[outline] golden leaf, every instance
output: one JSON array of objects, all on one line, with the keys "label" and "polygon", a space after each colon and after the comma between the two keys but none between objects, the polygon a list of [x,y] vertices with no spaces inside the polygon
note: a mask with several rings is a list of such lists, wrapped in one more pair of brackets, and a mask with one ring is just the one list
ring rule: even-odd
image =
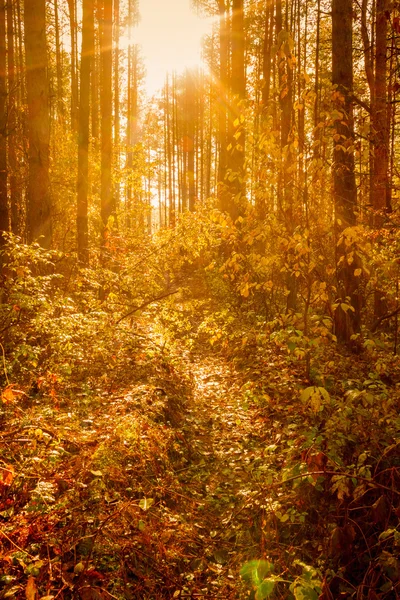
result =
[{"label": "golden leaf", "polygon": [[36,600],[37,598],[38,592],[37,587],[35,583],[35,579],[32,575],[30,576],[29,576],[25,592],[27,600]]}]

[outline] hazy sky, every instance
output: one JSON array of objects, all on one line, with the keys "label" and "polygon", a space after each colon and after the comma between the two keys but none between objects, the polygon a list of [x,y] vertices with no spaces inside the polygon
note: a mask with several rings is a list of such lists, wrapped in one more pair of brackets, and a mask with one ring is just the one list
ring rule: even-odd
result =
[{"label": "hazy sky", "polygon": [[192,11],[189,0],[139,0],[141,19],[139,26],[134,31],[133,36],[137,42],[141,43],[147,71],[147,90],[150,95],[161,88],[164,82],[166,72],[171,70],[182,71],[185,67],[198,65],[200,61],[201,37],[212,28],[210,20],[200,18]]}]

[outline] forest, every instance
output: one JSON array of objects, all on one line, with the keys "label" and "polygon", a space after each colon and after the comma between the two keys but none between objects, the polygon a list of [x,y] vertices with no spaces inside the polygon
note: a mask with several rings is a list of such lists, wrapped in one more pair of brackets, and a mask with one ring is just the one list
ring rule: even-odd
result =
[{"label": "forest", "polygon": [[0,0],[0,600],[136,600],[184,599],[393,600],[400,598],[400,362],[399,358],[400,204],[400,3],[396,0],[190,0],[193,14],[209,23],[197,64],[169,69],[157,93],[146,90],[146,57],[137,35],[146,4],[159,12],[159,61],[176,45],[181,3],[173,0],[95,0]]}]

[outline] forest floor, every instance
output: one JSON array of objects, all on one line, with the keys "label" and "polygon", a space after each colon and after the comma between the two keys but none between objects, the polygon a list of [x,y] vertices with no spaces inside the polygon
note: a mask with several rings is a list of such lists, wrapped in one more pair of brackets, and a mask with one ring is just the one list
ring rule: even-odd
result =
[{"label": "forest floor", "polygon": [[[380,416],[367,406],[353,423],[350,411],[338,422],[341,403],[334,410],[314,410],[299,401],[299,394],[307,385],[300,369],[272,344],[261,352],[245,348],[233,358],[206,348],[190,351],[185,344],[176,343],[167,350],[144,324],[135,353],[115,355],[115,364],[100,375],[80,378],[67,385],[50,374],[25,389],[10,388],[1,413],[0,524],[0,598],[104,600],[108,598],[154,600],[165,598],[264,599],[275,589],[275,598],[351,598],[340,589],[339,580],[354,591],[359,583],[350,581],[346,569],[368,583],[373,574],[379,581],[379,598],[395,598],[400,576],[395,557],[399,540],[390,527],[398,509],[398,495],[394,492],[399,466],[386,466],[390,456],[397,455],[398,442],[390,443],[397,404],[383,406],[385,421],[379,425],[389,441],[375,433]],[[364,469],[367,459],[348,458],[348,465],[341,464],[334,476],[327,441],[333,432],[336,444],[348,436],[344,453],[362,453],[366,443],[379,466]],[[360,358],[352,358],[347,367],[346,381],[365,381],[382,391],[387,385],[368,378],[369,363]],[[371,560],[372,568],[363,573],[353,554],[385,556]],[[328,561],[334,592],[323,587],[322,561]],[[379,439],[385,460],[376,457],[374,438]],[[344,363],[331,361],[331,370],[342,369]],[[332,397],[340,392],[338,384],[330,389]],[[380,532],[392,531],[379,541]],[[346,521],[350,504],[352,519]],[[373,570],[380,563],[379,577]],[[354,476],[350,485],[348,471]]]}]

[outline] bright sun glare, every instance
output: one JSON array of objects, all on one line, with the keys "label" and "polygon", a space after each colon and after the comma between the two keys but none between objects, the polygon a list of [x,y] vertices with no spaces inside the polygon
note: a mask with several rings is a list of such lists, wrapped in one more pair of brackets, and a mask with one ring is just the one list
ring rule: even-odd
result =
[{"label": "bright sun glare", "polygon": [[188,67],[200,66],[201,62],[201,39],[211,28],[211,20],[197,16],[190,6],[190,0],[140,0],[140,11],[141,19],[138,27],[133,30],[132,41],[141,44],[147,73],[146,84],[147,95],[152,96],[163,86],[167,72],[175,71],[179,73]]}]

